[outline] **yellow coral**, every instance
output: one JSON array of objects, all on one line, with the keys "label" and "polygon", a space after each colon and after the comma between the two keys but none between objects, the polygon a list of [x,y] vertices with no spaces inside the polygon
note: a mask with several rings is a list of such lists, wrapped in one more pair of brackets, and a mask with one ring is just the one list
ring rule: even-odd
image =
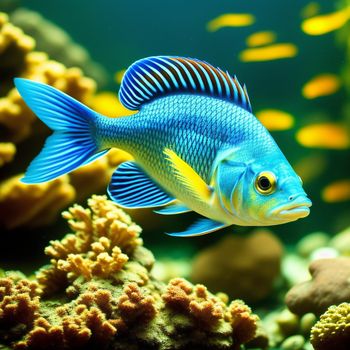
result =
[{"label": "yellow coral", "polygon": [[[60,241],[51,241],[49,246],[45,249],[45,253],[51,257],[51,266],[40,270],[38,274],[38,278],[45,292],[52,291],[53,284],[52,281],[61,281],[66,284],[67,280],[73,280],[81,275],[85,280],[90,280],[94,277],[108,278],[122,269],[128,260],[128,254],[132,254],[133,250],[143,242],[139,236],[141,228],[132,222],[130,217],[120,209],[111,201],[107,200],[106,196],[99,196],[95,195],[87,201],[90,208],[86,209],[76,204],[67,211],[63,213],[63,217],[67,219],[71,228],[77,234],[68,234]],[[65,272],[67,278],[62,278],[62,272]]]},{"label": "yellow coral", "polygon": [[350,303],[343,303],[336,306],[330,306],[326,312],[321,316],[319,321],[315,324],[311,330],[311,335],[310,340],[315,350],[328,350],[330,349],[345,350],[349,349],[350,339]]},{"label": "yellow coral", "polygon": [[30,326],[37,315],[39,310],[39,296],[40,290],[37,283],[24,279],[22,279],[17,282],[10,278],[0,278],[0,323],[2,324],[6,323],[8,327],[17,323],[21,323]]},{"label": "yellow coral", "polygon": [[20,178],[24,175],[17,175],[6,180],[0,183],[0,223],[10,229],[26,224],[27,225],[36,226],[49,223],[56,217],[57,213],[69,204],[74,198],[75,194],[75,190],[68,182],[68,177],[64,176],[47,183],[32,185],[26,185],[20,182]]},{"label": "yellow coral", "polygon": [[[68,68],[60,63],[50,59],[46,53],[34,51],[35,41],[21,30],[10,23],[7,14],[0,13],[0,129],[4,142],[0,144],[0,166],[12,161],[17,148],[20,157],[25,152],[34,152],[35,148],[28,148],[15,147],[20,143],[29,139],[40,144],[48,133],[48,129],[38,122],[37,118],[24,102],[13,84],[13,78],[17,76],[39,81],[53,86],[88,105],[93,104],[93,98],[96,88],[95,81],[84,76],[80,68]],[[104,190],[108,183],[113,170],[120,162],[131,158],[125,152],[114,150],[109,154],[93,163],[76,170],[67,177],[60,178],[49,185],[28,186],[19,182],[20,175],[5,179],[0,185],[2,194],[0,200],[1,206],[9,210],[0,210],[0,221],[9,229],[21,226],[33,226],[44,225],[54,221],[61,209],[75,200],[80,201],[84,199],[90,194]],[[19,171],[23,171],[23,163],[17,166]],[[27,159],[34,158],[34,153],[26,156]],[[9,194],[13,192],[21,195],[16,197]],[[12,214],[6,215],[11,210]]]},{"label": "yellow coral", "polygon": [[16,152],[16,146],[12,143],[0,143],[0,167],[4,165],[4,164],[12,161],[14,156]]}]

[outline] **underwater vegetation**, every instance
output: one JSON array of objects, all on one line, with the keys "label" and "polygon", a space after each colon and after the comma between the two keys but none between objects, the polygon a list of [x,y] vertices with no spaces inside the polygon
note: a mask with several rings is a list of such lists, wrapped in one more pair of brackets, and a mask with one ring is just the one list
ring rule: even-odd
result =
[{"label": "underwater vegetation", "polygon": [[73,232],[68,234],[61,241],[52,241],[45,251],[51,259],[50,265],[41,268],[34,278],[28,279],[16,273],[5,273],[5,277],[0,278],[0,345],[10,345],[14,349],[43,349],[47,348],[64,349],[90,348],[127,349],[239,349],[241,344],[247,343],[255,337],[259,318],[251,312],[250,308],[241,300],[234,300],[229,303],[226,295],[215,295],[209,292],[204,285],[194,285],[182,278],[174,278],[166,285],[152,276],[152,269],[154,258],[151,252],[143,246],[140,236],[141,228],[132,222],[130,217],[104,196],[94,196],[88,200],[89,208],[84,208],[76,204],[63,214]]}]

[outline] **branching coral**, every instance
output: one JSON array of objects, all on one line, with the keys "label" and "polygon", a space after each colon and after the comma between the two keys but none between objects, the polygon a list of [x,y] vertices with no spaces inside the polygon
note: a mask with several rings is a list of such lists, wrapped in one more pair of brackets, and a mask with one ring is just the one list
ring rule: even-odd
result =
[{"label": "branching coral", "polygon": [[34,321],[38,315],[40,306],[39,297],[40,290],[37,283],[24,279],[16,281],[8,277],[0,278],[0,340],[11,341],[22,335],[33,326]]},{"label": "branching coral", "polygon": [[314,326],[311,331],[311,343],[315,350],[327,350],[332,349],[341,350],[345,350],[349,349],[350,339],[350,303],[343,303],[337,306],[332,306],[321,316],[319,321]]},{"label": "branching coral", "polygon": [[[57,279],[62,281],[73,280],[81,275],[86,280],[90,280],[94,277],[106,278],[120,271],[128,260],[128,255],[123,253],[131,254],[137,246],[141,245],[142,241],[139,235],[142,229],[132,222],[129,216],[120,209],[111,201],[107,200],[105,196],[95,196],[87,201],[91,209],[85,209],[79,205],[75,205],[67,211],[63,213],[63,217],[67,220],[72,230],[76,232],[75,234],[69,234],[60,241],[52,241],[50,245],[45,251],[47,255],[51,257],[51,266],[44,268],[39,271],[38,278],[41,283],[44,290],[51,290]],[[67,279],[62,277],[62,271],[66,274]]]},{"label": "branching coral", "polygon": [[[26,303],[21,317],[15,317],[12,321],[5,317],[0,324],[0,346],[4,344],[18,350],[55,348],[64,350],[80,348],[87,349],[93,348],[124,349],[172,349],[176,350],[185,349],[239,349],[241,345],[254,338],[258,319],[243,302],[237,300],[227,305],[227,297],[212,295],[204,285],[193,285],[184,279],[176,278],[170,281],[168,285],[156,280],[151,274],[154,259],[152,254],[142,246],[142,241],[139,236],[140,228],[131,221],[130,217],[103,196],[94,196],[88,201],[89,209],[76,205],[63,214],[74,233],[70,233],[60,241],[53,241],[45,251],[51,258],[51,264],[43,268],[37,275],[35,282],[13,281],[8,277],[4,279],[4,288],[0,290],[0,296],[5,293],[8,300],[19,300],[24,286],[31,282],[31,294],[24,289]],[[23,321],[25,326],[18,330]]]}]

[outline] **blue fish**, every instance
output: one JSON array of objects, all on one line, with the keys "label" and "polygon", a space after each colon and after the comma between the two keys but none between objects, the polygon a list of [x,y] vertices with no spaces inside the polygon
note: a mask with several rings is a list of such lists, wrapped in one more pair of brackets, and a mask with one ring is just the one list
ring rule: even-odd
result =
[{"label": "blue fish", "polygon": [[245,226],[262,226],[283,224],[309,215],[311,203],[303,189],[301,181],[269,133],[253,114],[246,88],[227,72],[197,59],[165,56],[157,56],[140,60],[131,65],[124,75],[119,93],[120,103],[132,110],[138,110],[137,114],[121,118],[109,118],[99,114],[65,94],[47,85],[20,78],[15,79],[16,86],[25,101],[38,117],[54,131],[48,138],[42,151],[30,164],[21,182],[29,184],[46,182],[91,162],[108,152],[113,147],[123,149],[132,154],[135,160],[122,163],[114,172],[107,191],[112,199],[123,208],[157,208],[156,212],[165,216],[195,211],[201,217],[182,232],[168,233],[175,236],[192,236],[206,234],[234,224]]}]

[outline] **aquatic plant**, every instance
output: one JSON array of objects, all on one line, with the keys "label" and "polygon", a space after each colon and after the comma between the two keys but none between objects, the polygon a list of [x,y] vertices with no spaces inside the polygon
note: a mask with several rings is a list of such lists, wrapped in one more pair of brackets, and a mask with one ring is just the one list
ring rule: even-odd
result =
[{"label": "aquatic plant", "polygon": [[[0,343],[16,349],[43,349],[53,347],[57,349],[95,348],[104,349],[239,349],[241,345],[253,339],[256,333],[258,318],[242,300],[234,300],[228,304],[227,296],[211,294],[204,285],[195,285],[181,278],[176,278],[165,284],[155,279],[151,272],[154,261],[152,253],[143,246],[140,236],[141,228],[131,221],[130,217],[104,196],[93,195],[88,201],[88,208],[75,205],[63,214],[73,232],[58,241],[52,241],[45,251],[51,259],[51,263],[38,271],[34,280],[18,279],[9,276],[0,278]],[[15,317],[9,318],[10,311]]]}]

